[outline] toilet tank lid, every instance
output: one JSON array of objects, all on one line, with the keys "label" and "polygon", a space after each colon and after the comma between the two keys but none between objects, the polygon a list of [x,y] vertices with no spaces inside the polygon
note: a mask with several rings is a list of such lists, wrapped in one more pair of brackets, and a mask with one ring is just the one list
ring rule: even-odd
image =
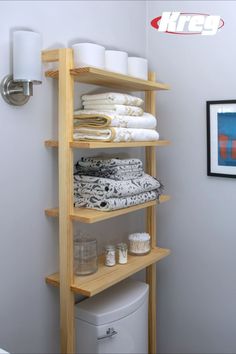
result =
[{"label": "toilet tank lid", "polygon": [[83,320],[90,323],[94,325],[100,325],[112,322],[120,319],[127,316],[138,309],[142,304],[148,295],[148,291],[149,287],[146,283],[137,281],[131,279],[127,279],[117,284],[102,292],[95,296],[85,300],[76,305],[75,314],[76,318]]}]

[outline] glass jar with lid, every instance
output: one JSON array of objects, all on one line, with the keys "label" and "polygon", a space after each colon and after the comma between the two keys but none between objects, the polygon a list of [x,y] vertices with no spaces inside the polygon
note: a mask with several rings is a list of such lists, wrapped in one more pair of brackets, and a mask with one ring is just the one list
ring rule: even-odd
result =
[{"label": "glass jar with lid", "polygon": [[122,242],[118,244],[117,243],[116,249],[117,247],[118,255],[118,263],[121,264],[126,264],[128,260],[128,257],[127,252],[128,254],[127,248],[128,248],[126,243]]},{"label": "glass jar with lid", "polygon": [[116,253],[115,246],[113,245],[106,245],[105,248],[105,265],[108,266],[114,266],[116,263]]}]

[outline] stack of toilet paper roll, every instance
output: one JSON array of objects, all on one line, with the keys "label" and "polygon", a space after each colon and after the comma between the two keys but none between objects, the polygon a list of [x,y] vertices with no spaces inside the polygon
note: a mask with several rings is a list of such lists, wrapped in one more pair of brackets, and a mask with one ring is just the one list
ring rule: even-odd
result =
[{"label": "stack of toilet paper roll", "polygon": [[148,76],[148,62],[146,58],[136,57],[128,57],[128,53],[123,51],[113,50],[106,50],[103,46],[93,43],[79,43],[73,45],[75,67],[84,67],[91,66],[126,75],[128,75],[146,80],[147,80]]}]

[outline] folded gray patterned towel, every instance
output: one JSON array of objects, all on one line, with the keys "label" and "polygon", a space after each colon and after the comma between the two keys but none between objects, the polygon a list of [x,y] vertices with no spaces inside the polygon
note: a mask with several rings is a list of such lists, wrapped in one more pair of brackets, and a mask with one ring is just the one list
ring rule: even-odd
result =
[{"label": "folded gray patterned towel", "polygon": [[130,180],[122,181],[118,181],[106,178],[101,178],[86,176],[74,175],[74,191],[75,195],[79,195],[83,197],[96,196],[98,199],[124,197],[131,196],[145,192],[161,189],[161,183],[155,178],[147,174],[144,174],[143,177]]},{"label": "folded gray patterned towel", "polygon": [[77,207],[83,207],[100,210],[106,211],[110,211],[120,209],[126,208],[132,206],[141,204],[145,203],[149,201],[155,200],[159,198],[159,194],[158,191],[148,191],[150,192],[145,192],[132,196],[117,198],[109,198],[102,200],[101,199],[97,197],[92,195],[88,197],[82,197],[75,195],[75,201],[74,206]]},{"label": "folded gray patterned towel", "polygon": [[[129,169],[121,171],[112,169],[101,171],[103,170],[98,170],[81,169],[81,170],[76,172],[73,176],[80,175],[85,175],[93,177],[100,177],[118,181],[125,181],[134,179],[142,177],[144,174],[143,170],[137,171],[138,170],[133,171]],[[119,167],[115,168],[118,169],[118,168]]]},{"label": "folded gray patterned towel", "polygon": [[138,159],[105,159],[87,158],[83,158],[75,164],[75,175],[83,175],[97,177],[108,178],[116,180],[128,180],[138,178],[143,176],[144,174],[142,165],[142,161]]},{"label": "folded gray patterned towel", "polygon": [[113,158],[109,159],[95,158],[92,157],[88,158],[83,158],[76,163],[74,177],[74,207],[83,207],[107,211],[125,208],[135,205],[141,204],[153,200],[158,199],[162,192],[163,187],[157,179],[149,175],[144,173],[143,168],[142,161],[138,159],[121,159]]},{"label": "folded gray patterned towel", "polygon": [[133,165],[142,167],[143,165],[141,160],[136,158],[129,158],[125,159],[113,158],[107,159],[99,157],[83,157],[78,161],[75,166],[77,168],[80,166],[93,168],[108,167],[122,166]]}]

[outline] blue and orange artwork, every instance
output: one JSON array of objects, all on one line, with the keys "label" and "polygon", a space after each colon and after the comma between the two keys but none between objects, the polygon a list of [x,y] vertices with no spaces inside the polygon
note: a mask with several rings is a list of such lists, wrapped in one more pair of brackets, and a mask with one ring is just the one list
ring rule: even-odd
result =
[{"label": "blue and orange artwork", "polygon": [[227,112],[223,113],[217,113],[218,125],[218,164],[225,166],[236,166],[236,112]]}]

